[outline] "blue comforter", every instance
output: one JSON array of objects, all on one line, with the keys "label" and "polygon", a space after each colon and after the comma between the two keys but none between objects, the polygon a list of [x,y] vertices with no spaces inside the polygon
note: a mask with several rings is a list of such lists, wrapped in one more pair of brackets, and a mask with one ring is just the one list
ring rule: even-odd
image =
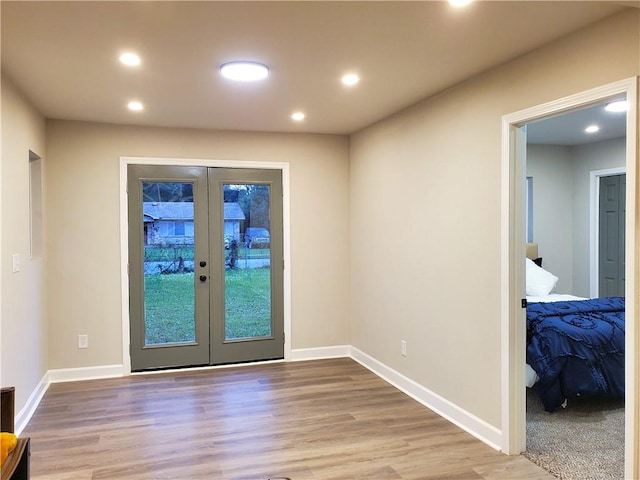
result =
[{"label": "blue comforter", "polygon": [[534,385],[547,411],[554,411],[567,399],[577,396],[604,396],[616,398],[624,397],[625,333],[625,300],[619,296],[585,300],[527,304],[527,362],[536,372],[541,379]]}]

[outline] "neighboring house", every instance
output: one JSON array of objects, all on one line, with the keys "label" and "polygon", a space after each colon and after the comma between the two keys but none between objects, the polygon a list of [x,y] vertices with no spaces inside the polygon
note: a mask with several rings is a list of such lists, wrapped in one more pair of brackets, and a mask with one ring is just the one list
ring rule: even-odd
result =
[{"label": "neighboring house", "polygon": [[241,241],[240,230],[240,222],[246,219],[244,214],[238,203],[232,202],[224,202],[224,234],[225,242],[234,239],[239,242]]},{"label": "neighboring house", "polygon": [[[194,211],[192,202],[143,202],[144,234],[144,245],[181,244],[194,244]],[[245,216],[237,202],[224,202],[224,238],[234,238],[240,241],[240,221],[245,220]]]},{"label": "neighboring house", "polygon": [[144,234],[144,245],[181,244],[194,244],[194,211],[192,202],[143,202]]}]

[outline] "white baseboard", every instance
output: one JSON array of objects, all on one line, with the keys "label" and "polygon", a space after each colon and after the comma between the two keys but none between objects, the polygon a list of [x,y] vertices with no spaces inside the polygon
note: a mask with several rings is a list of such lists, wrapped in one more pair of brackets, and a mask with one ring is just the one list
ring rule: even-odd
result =
[{"label": "white baseboard", "polygon": [[[496,450],[501,450],[502,434],[500,430],[391,368],[365,353],[350,345],[333,346],[292,350],[291,361],[298,361],[346,357],[351,358],[381,378],[422,404]],[[16,432],[20,433],[24,428],[34,413],[44,394],[51,383],[55,383],[118,377],[124,376],[124,365],[107,365],[93,367],[73,368],[49,370],[29,398],[25,406],[16,417]]]},{"label": "white baseboard", "polygon": [[19,436],[26,426],[35,412],[50,384],[49,377],[47,372],[40,381],[27,400],[24,407],[17,413],[15,417],[14,432]]},{"label": "white baseboard", "polygon": [[15,423],[15,434],[20,435],[32,417],[51,383],[56,383],[118,377],[123,376],[123,365],[108,365],[104,366],[59,369],[49,370],[43,377],[29,397],[24,407],[16,414]]},{"label": "white baseboard", "polygon": [[57,369],[49,370],[48,375],[50,383],[57,383],[108,378],[122,377],[124,374],[124,369],[123,365],[105,365],[103,366]]},{"label": "white baseboard", "polygon": [[299,361],[334,358],[349,357],[351,356],[351,345],[339,345],[337,346],[322,347],[302,349],[296,349],[291,351],[291,361]]},{"label": "white baseboard", "polygon": [[351,358],[358,362],[381,378],[430,409],[493,448],[501,451],[502,434],[500,430],[412,380],[389,367],[354,347],[351,347]]}]

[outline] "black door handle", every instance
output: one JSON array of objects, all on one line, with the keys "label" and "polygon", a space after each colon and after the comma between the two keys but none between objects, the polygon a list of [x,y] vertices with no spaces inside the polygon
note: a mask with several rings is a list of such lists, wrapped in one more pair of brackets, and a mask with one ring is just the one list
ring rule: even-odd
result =
[{"label": "black door handle", "polygon": [[200,267],[206,267],[207,264],[206,261],[200,261],[199,263]]},{"label": "black door handle", "polygon": [[207,280],[207,276],[205,275],[200,275],[199,278],[201,282],[205,282]]}]

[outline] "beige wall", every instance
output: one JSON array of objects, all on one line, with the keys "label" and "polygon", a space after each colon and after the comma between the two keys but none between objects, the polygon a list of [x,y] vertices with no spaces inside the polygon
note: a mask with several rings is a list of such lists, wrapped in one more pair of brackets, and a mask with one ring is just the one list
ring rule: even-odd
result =
[{"label": "beige wall", "polygon": [[[9,80],[3,75],[1,89],[1,136],[2,140],[1,155],[1,210],[2,226],[0,256],[2,260],[1,277],[1,314],[0,319],[1,341],[1,386],[16,386],[16,414],[20,411],[47,371],[47,325],[44,309],[44,258],[30,258],[29,177],[29,150],[41,156],[45,165],[45,122]],[[20,255],[21,270],[17,273],[12,273],[12,254]]]},{"label": "beige wall", "polygon": [[[500,232],[501,228],[501,116],[611,82],[640,74],[639,11],[629,10],[466,82],[352,136],[350,161],[351,277],[351,344],[498,429],[501,424]],[[408,357],[400,356],[400,339],[408,340]]]},{"label": "beige wall", "polygon": [[[282,162],[290,163],[292,303],[292,345],[293,349],[348,344],[348,164],[349,142],[347,137],[321,135],[267,134],[134,127],[62,121],[47,121],[47,189],[46,202],[49,212],[49,296],[48,309],[50,320],[49,369],[118,364],[122,363],[119,209],[119,156],[139,156]],[[77,350],[77,335],[81,333],[89,334],[90,349]]]}]

